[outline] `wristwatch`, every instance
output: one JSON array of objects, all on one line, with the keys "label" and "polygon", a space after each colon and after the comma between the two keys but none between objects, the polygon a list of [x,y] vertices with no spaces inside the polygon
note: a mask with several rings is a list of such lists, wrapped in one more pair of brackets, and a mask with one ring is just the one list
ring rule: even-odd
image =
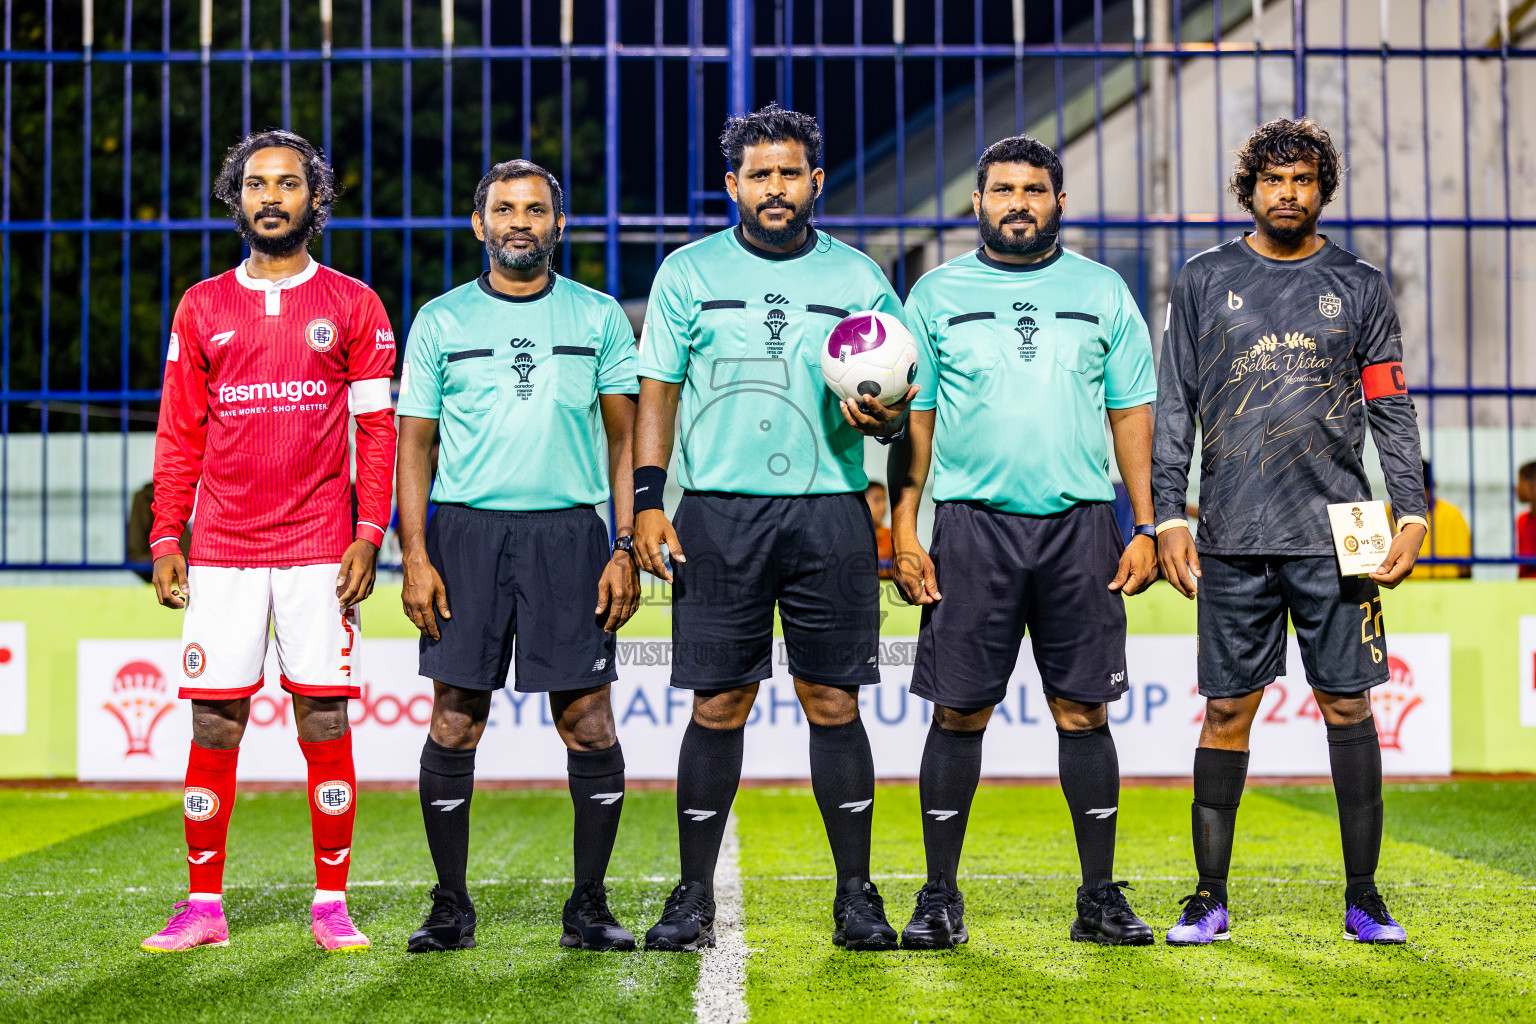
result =
[{"label": "wristwatch", "polygon": [[612,550],[616,552],[623,551],[632,555],[633,539],[633,535],[624,535],[616,538],[613,543]]},{"label": "wristwatch", "polygon": [[1156,539],[1157,535],[1157,529],[1155,525],[1149,523],[1147,524],[1139,524],[1134,527],[1133,536],[1144,536]]}]

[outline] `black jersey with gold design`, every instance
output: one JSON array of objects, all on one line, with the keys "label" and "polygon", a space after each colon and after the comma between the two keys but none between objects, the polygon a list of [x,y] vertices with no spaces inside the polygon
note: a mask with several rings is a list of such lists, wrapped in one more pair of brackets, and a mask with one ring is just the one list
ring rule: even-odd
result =
[{"label": "black jersey with gold design", "polygon": [[1161,356],[1153,463],[1154,498],[1157,523],[1184,517],[1188,470],[1198,421],[1201,433],[1198,549],[1215,554],[1321,555],[1334,553],[1325,505],[1371,497],[1361,454],[1368,418],[1396,515],[1424,515],[1426,511],[1417,421],[1402,371],[1401,331],[1390,291],[1380,270],[1331,242],[1302,260],[1264,258],[1241,236],[1193,257],[1182,269],[1172,290]]}]

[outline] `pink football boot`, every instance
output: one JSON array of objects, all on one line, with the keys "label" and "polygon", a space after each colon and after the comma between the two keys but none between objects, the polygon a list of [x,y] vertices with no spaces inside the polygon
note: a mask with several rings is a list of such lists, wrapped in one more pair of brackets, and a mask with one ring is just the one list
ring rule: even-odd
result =
[{"label": "pink football boot", "polygon": [[157,953],[188,950],[203,945],[222,947],[229,945],[229,930],[220,900],[185,900],[175,904],[175,911],[162,931],[144,941],[140,946],[144,950]]},{"label": "pink football boot", "polygon": [[322,948],[332,951],[348,951],[369,949],[370,940],[358,930],[350,919],[345,901],[337,900],[312,905],[312,930],[316,941]]}]

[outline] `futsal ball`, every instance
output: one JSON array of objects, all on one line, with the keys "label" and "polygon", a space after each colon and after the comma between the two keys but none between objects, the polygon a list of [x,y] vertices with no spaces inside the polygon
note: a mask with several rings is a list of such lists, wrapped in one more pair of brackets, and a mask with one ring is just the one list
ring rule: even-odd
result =
[{"label": "futsal ball", "polygon": [[860,311],[843,318],[830,332],[821,354],[822,371],[827,385],[839,398],[874,398],[885,405],[892,405],[905,395],[916,374],[917,348],[915,340],[899,319],[887,313],[876,311]]}]

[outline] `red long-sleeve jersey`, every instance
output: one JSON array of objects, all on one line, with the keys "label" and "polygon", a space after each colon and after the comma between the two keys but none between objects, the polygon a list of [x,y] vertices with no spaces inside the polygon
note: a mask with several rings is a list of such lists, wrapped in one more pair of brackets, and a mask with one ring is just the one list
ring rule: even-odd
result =
[{"label": "red long-sleeve jersey", "polygon": [[[188,288],[177,309],[167,352],[154,460],[154,518],[149,541],[154,557],[174,552],[196,501],[196,521],[189,561],[198,565],[279,567],[339,561],[354,537],[379,544],[389,521],[396,433],[389,389],[396,349],[392,328],[379,298],[366,284],[312,261],[305,270],[279,283],[251,278],[241,266]],[[356,524],[352,522],[347,421],[349,411],[356,420]]]}]

